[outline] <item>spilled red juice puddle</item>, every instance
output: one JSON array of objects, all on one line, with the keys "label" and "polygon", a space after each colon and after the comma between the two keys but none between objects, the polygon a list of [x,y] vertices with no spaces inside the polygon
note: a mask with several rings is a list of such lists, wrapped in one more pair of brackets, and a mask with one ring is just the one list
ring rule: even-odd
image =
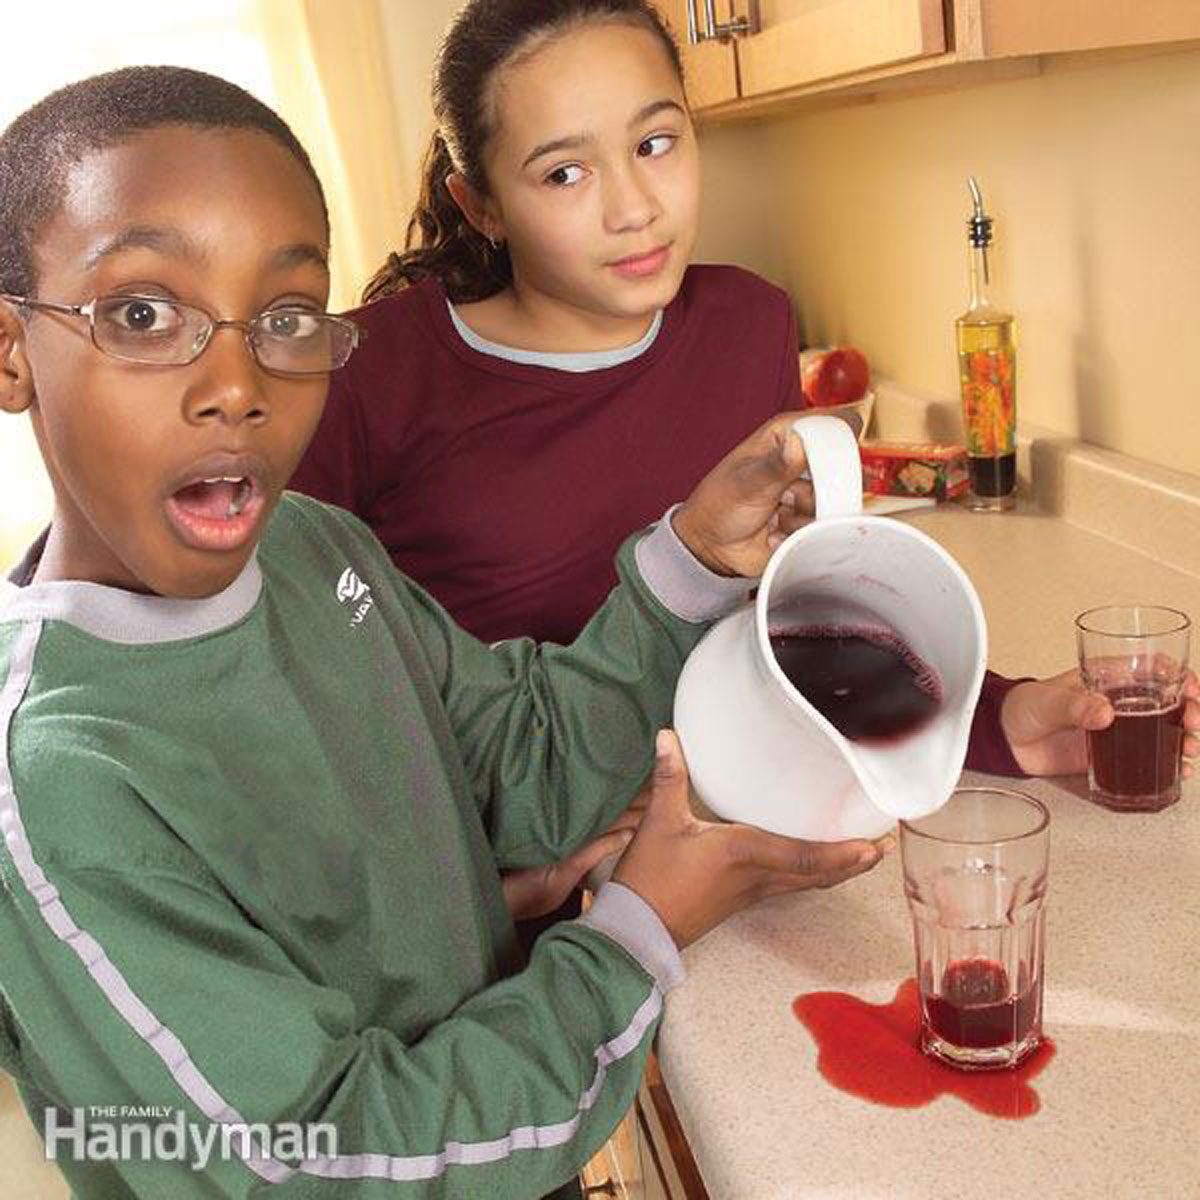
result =
[{"label": "spilled red juice puddle", "polygon": [[877,1006],[845,993],[815,992],[796,997],[792,1006],[794,1014],[810,1031],[818,1048],[818,1070],[834,1087],[874,1103],[903,1109],[925,1106],[942,1094],[955,1095],[976,1110],[995,1118],[1022,1119],[1037,1113],[1041,1101],[1029,1081],[1042,1071],[1056,1051],[1053,1042],[1047,1039],[1013,1070],[966,1071],[947,1066],[925,1055],[919,1048],[919,997],[915,978],[900,983],[892,1002]]}]

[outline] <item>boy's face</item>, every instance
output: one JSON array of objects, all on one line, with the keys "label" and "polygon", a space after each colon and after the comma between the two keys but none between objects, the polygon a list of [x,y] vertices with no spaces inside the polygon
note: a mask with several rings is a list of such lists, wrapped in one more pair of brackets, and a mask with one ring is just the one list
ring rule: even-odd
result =
[{"label": "boy's face", "polygon": [[[279,496],[318,423],[328,378],[269,375],[255,361],[240,329],[217,329],[201,357],[186,366],[142,366],[109,357],[93,346],[85,320],[41,312],[9,325],[9,389],[3,407],[29,410],[57,500],[46,578],[82,580],[180,598],[206,597],[229,585],[245,565]],[[113,293],[161,296],[203,308],[214,317],[245,320],[282,303],[323,310],[328,295],[327,234],[319,198],[309,176],[286,149],[262,133],[170,126],[144,132],[84,158],[69,171],[60,211],[40,229],[35,243],[36,299],[75,304]]]}]

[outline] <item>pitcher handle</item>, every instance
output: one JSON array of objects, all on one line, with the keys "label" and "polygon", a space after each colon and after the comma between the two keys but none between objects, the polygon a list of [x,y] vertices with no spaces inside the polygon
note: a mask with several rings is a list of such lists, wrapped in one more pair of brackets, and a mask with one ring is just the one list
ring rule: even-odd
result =
[{"label": "pitcher handle", "polygon": [[804,445],[815,496],[815,514],[817,518],[859,515],[862,510],[862,470],[857,439],[852,429],[845,421],[829,415],[804,416],[792,423],[792,427]]}]

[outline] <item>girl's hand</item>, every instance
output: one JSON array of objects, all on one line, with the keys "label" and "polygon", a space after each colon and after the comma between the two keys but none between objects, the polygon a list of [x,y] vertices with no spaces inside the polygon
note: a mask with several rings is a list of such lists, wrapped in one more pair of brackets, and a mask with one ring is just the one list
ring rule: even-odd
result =
[{"label": "girl's hand", "polygon": [[679,743],[673,732],[659,732],[649,805],[638,830],[611,878],[634,890],[655,910],[680,949],[700,937],[729,916],[765,897],[813,888],[833,886],[874,867],[895,842],[890,835],[877,841],[857,840],[825,844],[792,839],[741,825],[703,822],[693,815],[688,802],[688,777]]},{"label": "girl's hand", "polygon": [[558,863],[506,872],[502,877],[502,886],[506,903],[515,921],[530,920],[554,912],[597,866],[625,850],[641,820],[650,794],[650,786],[648,781],[635,797],[626,811],[603,833]]},{"label": "girl's hand", "polygon": [[[1086,731],[1107,728],[1114,716],[1111,705],[1104,697],[1085,690],[1078,670],[1071,670],[1050,679],[1024,682],[1017,685],[1006,695],[1001,712],[1001,725],[1018,765],[1029,775],[1077,774],[1087,771]],[[1195,675],[1189,671],[1184,687],[1184,707],[1183,778],[1190,777],[1192,766],[1187,760],[1200,755],[1200,686]]]},{"label": "girl's hand", "polygon": [[623,851],[634,837],[632,831],[625,829],[606,832],[561,861],[547,866],[515,870],[502,874],[502,885],[505,901],[515,921],[525,921],[543,916],[558,909],[583,881],[590,871],[604,860]]}]

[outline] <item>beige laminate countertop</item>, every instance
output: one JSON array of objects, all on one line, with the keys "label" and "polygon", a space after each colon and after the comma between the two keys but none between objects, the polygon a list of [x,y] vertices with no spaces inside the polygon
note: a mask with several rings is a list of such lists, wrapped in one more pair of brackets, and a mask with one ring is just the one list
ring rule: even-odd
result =
[{"label": "beige laminate countertop", "polygon": [[[877,1005],[891,999],[899,982],[913,974],[913,950],[897,855],[840,889],[775,899],[737,916],[684,953],[689,977],[669,997],[658,1049],[662,1072],[712,1200],[1003,1200],[1010,1197],[1182,1200],[1200,1196],[1200,783],[1190,780],[1178,805],[1155,815],[1113,814],[1088,803],[1083,779],[1019,783],[1047,803],[1053,823],[1045,976],[1045,1028],[1058,1052],[1032,1083],[1041,1110],[1021,1121],[989,1118],[950,1094],[912,1110],[881,1107],[833,1088],[818,1072],[816,1045],[790,1009],[793,998],[808,991],[840,990]],[[952,552],[975,582],[988,617],[991,665],[1004,674],[1053,674],[1074,664],[1073,615],[1091,605],[1122,602],[1165,603],[1200,616],[1200,579],[1028,505],[1006,515],[979,515],[951,506],[906,516]]]}]

